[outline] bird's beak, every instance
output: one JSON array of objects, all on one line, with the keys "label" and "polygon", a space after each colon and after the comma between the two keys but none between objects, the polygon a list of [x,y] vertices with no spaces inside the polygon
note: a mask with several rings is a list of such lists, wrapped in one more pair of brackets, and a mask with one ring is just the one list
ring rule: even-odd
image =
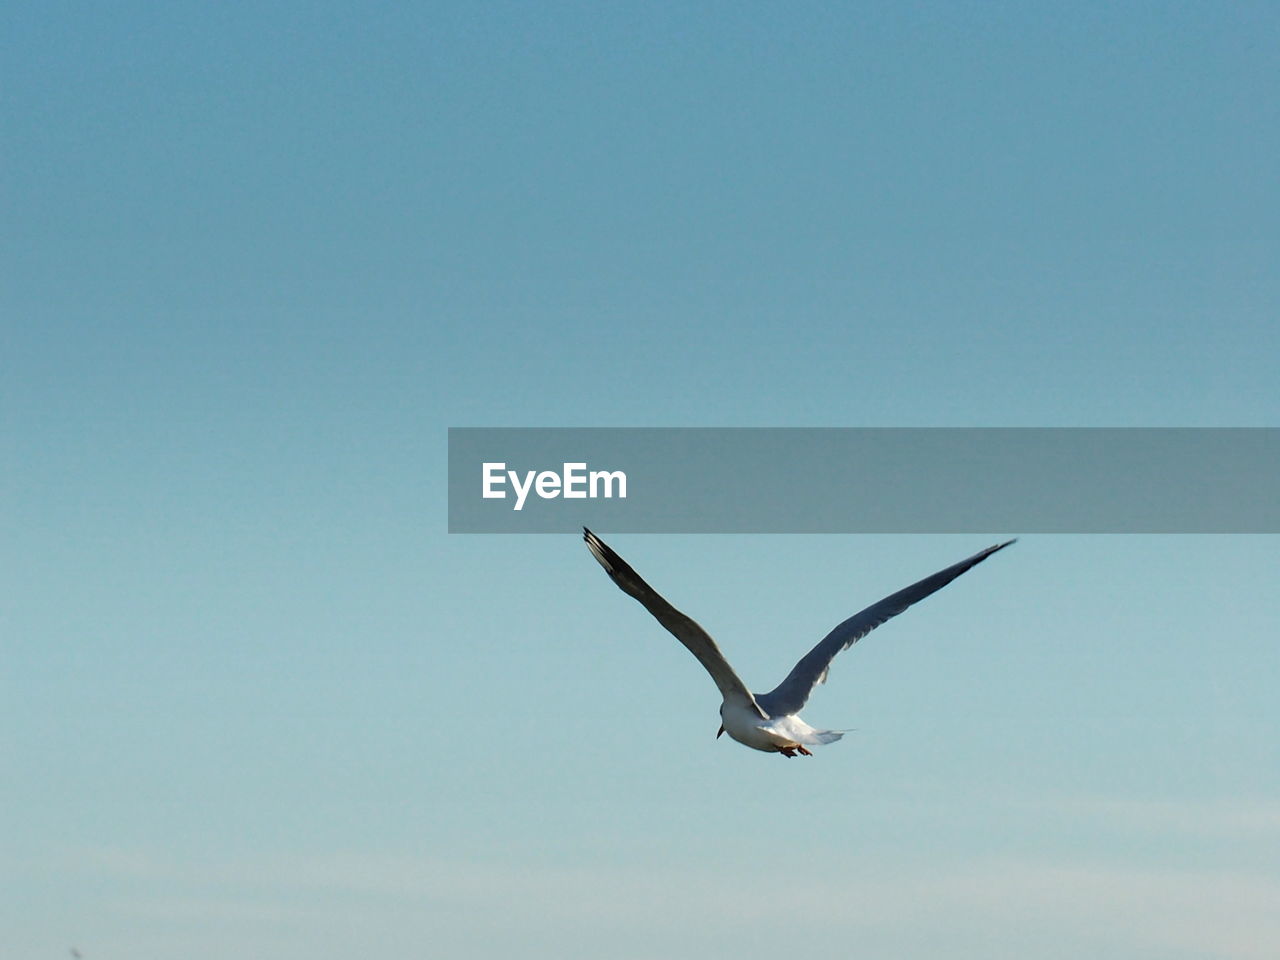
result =
[{"label": "bird's beak", "polygon": [[716,735],[717,740],[725,731],[724,725],[721,725]]}]

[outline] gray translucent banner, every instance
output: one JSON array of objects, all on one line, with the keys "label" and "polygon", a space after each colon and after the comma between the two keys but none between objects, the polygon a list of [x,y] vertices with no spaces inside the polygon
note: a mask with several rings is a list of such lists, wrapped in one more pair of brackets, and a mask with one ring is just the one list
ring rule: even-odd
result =
[{"label": "gray translucent banner", "polygon": [[840,428],[454,428],[449,430],[449,531],[456,533],[541,533],[578,531],[584,524],[611,533],[1280,533],[1280,428],[1085,429],[1051,428]]}]

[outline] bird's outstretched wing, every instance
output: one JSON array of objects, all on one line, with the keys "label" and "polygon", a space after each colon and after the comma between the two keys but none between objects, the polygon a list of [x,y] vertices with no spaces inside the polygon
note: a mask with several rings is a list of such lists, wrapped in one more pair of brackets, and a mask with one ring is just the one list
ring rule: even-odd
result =
[{"label": "bird's outstretched wing", "polygon": [[772,716],[796,714],[805,704],[814,686],[825,682],[831,662],[837,654],[845,650],[880,625],[941,588],[993,554],[1016,541],[1011,540],[990,547],[883,599],[838,625],[796,664],[788,676],[772,692],[757,695],[758,704]]},{"label": "bird's outstretched wing", "polygon": [[624,561],[608,546],[584,526],[584,539],[592,554],[619,588],[637,600],[673,635],[695,656],[711,676],[726,701],[735,701],[746,704],[764,719],[768,718],[757,704],[753,696],[726,660],[712,638],[693,620],[676,609],[651,587]]}]

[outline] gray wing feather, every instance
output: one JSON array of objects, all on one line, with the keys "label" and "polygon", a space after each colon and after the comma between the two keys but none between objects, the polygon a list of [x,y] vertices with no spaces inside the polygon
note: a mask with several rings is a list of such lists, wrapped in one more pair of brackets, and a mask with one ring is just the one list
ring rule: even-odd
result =
[{"label": "gray wing feather", "polygon": [[847,649],[880,625],[941,588],[993,554],[1016,541],[1011,540],[990,547],[969,558],[921,580],[883,599],[841,623],[798,662],[787,677],[773,691],[755,696],[759,706],[772,716],[796,714],[805,704],[814,686],[825,682],[831,662],[837,654]]},{"label": "gray wing feather", "polygon": [[584,526],[584,539],[592,554],[619,588],[637,600],[673,635],[692,653],[707,671],[726,700],[736,700],[747,704],[766,720],[768,716],[760,709],[751,693],[726,660],[712,638],[693,620],[676,609],[643,580],[639,575],[608,546]]}]

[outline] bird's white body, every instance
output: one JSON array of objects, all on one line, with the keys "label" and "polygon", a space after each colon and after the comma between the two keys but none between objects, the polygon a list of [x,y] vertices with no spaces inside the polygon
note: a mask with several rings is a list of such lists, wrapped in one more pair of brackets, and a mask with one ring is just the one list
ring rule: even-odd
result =
[{"label": "bird's white body", "polygon": [[749,704],[725,701],[721,708],[721,718],[725,733],[737,742],[757,750],[774,753],[796,748],[802,745],[813,745],[834,742],[843,736],[842,731],[816,730],[796,715],[787,715],[765,719],[761,718],[758,711],[750,708]]}]

